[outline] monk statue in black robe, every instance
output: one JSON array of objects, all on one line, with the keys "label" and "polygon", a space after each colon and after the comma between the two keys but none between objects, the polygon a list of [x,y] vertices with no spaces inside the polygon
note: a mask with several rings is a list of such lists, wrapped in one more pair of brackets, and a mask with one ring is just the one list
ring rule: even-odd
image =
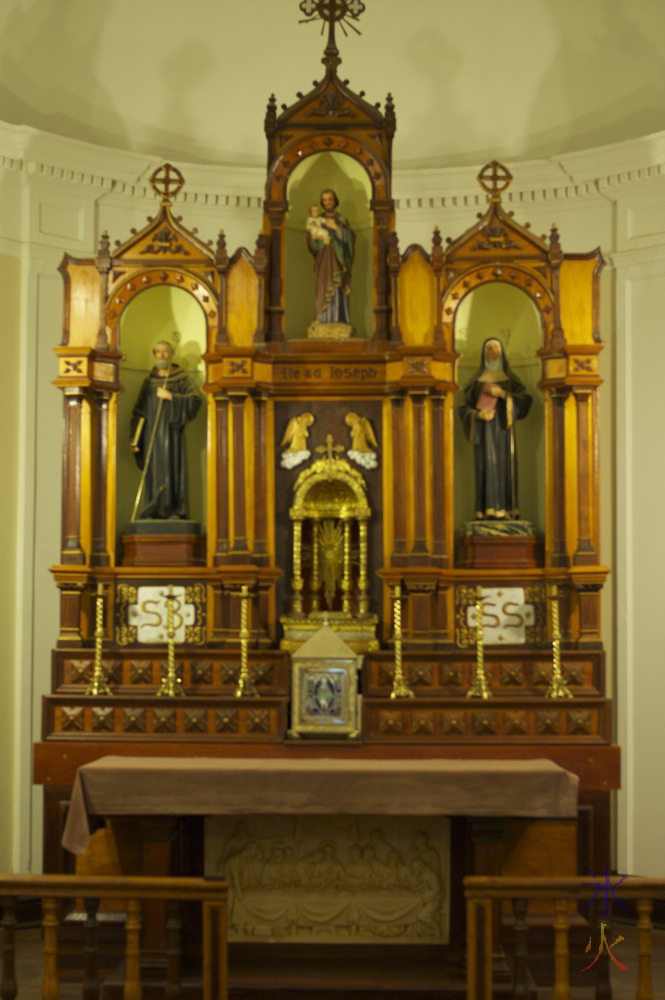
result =
[{"label": "monk statue in black robe", "polygon": [[501,340],[490,338],[482,346],[481,365],[464,389],[464,402],[459,410],[466,436],[474,446],[475,470],[475,518],[484,520],[519,519],[517,480],[517,461],[514,432],[515,421],[527,416],[532,400],[524,386],[508,365]]},{"label": "monk statue in black robe", "polygon": [[167,341],[158,341],[152,349],[156,364],[143,383],[132,414],[131,429],[131,447],[142,475],[140,493],[142,504],[140,518],[145,519],[187,518],[187,469],[184,427],[197,416],[203,398],[188,375],[173,360],[173,346]]}]

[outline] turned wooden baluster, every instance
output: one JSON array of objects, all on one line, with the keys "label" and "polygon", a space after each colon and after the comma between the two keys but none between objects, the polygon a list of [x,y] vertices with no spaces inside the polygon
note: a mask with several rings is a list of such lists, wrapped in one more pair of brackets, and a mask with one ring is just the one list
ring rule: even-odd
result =
[{"label": "turned wooden baluster", "polygon": [[514,957],[513,980],[513,1000],[521,1000],[530,996],[527,979],[528,973],[528,960],[527,925],[526,916],[528,908],[528,899],[512,899],[512,906],[514,917]]},{"label": "turned wooden baluster", "polygon": [[83,1000],[99,1000],[100,992],[100,985],[98,975],[98,928],[97,913],[99,905],[99,900],[95,898],[84,898],[84,904],[86,913],[84,951],[84,979],[82,992]]},{"label": "turned wooden baluster", "polygon": [[227,1000],[227,913],[226,906],[211,902],[204,902],[203,907],[203,1000]]},{"label": "turned wooden baluster", "polygon": [[181,968],[182,964],[181,933],[182,922],[180,916],[180,908],[178,902],[170,901],[167,908],[166,937],[167,969],[165,993],[165,1000],[179,1000],[181,993]]},{"label": "turned wooden baluster", "polygon": [[652,931],[651,914],[653,907],[653,902],[650,898],[636,901],[636,907],[638,915],[638,982],[636,996],[636,1000],[654,1000],[654,995],[651,971],[652,939]]},{"label": "turned wooden baluster", "polygon": [[564,899],[557,899],[554,903],[555,912],[554,925],[554,964],[555,976],[553,1000],[570,1000],[569,961],[569,920],[568,916],[569,902]]},{"label": "turned wooden baluster", "polygon": [[14,1000],[17,994],[17,987],[15,969],[15,946],[16,912],[16,900],[12,897],[1,897],[0,904],[2,908],[2,919],[0,926],[2,933],[2,966],[0,982],[0,1000]]},{"label": "turned wooden baluster", "polygon": [[467,905],[467,1000],[492,1000],[492,905],[490,900],[468,900]]},{"label": "turned wooden baluster", "polygon": [[[610,978],[610,958],[608,953],[604,948],[594,964],[595,974],[595,985],[594,1000],[612,1000],[612,988]],[[602,926],[600,901],[594,901],[591,907],[591,926],[593,930],[591,937],[591,947],[588,954],[590,958],[594,953],[593,949],[597,947],[596,942],[601,942]],[[609,925],[611,921],[611,909],[612,905],[610,900],[609,910],[603,910],[602,915],[607,922],[606,927],[609,934]]]},{"label": "turned wooden baluster", "polygon": [[140,976],[140,943],[141,921],[141,905],[139,900],[130,899],[127,903],[125,930],[126,935],[125,954],[125,964],[126,968],[123,995],[124,1000],[141,1000],[142,994]]},{"label": "turned wooden baluster", "polygon": [[43,1000],[58,1000],[59,994],[59,987],[57,973],[58,948],[57,939],[58,929],[57,900],[46,896],[42,901],[42,919],[44,966],[43,979],[41,995]]}]

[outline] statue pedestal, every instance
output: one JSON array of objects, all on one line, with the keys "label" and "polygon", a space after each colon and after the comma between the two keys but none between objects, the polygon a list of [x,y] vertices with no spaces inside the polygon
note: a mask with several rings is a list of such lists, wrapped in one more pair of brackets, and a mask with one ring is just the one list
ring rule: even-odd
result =
[{"label": "statue pedestal", "polygon": [[205,565],[205,538],[201,533],[201,526],[199,522],[187,520],[138,520],[125,525],[121,540],[123,553],[122,565],[135,567],[150,566],[196,566]]},{"label": "statue pedestal", "polygon": [[510,568],[525,569],[536,568],[543,563],[543,542],[533,532],[533,527],[530,522],[514,520],[510,521],[477,520],[466,522],[456,543],[456,565],[461,568],[478,569]]}]

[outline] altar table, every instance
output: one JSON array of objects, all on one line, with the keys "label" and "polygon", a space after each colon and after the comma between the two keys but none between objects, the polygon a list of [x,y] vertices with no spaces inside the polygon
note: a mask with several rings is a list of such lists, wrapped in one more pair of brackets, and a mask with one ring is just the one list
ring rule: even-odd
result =
[{"label": "altar table", "polygon": [[363,815],[501,817],[547,819],[576,818],[578,778],[549,760],[360,760],[318,759],[296,760],[270,759],[164,758],[107,756],[78,769],[62,841],[64,848],[81,855],[89,844],[93,819],[120,816],[200,816],[278,814]]}]

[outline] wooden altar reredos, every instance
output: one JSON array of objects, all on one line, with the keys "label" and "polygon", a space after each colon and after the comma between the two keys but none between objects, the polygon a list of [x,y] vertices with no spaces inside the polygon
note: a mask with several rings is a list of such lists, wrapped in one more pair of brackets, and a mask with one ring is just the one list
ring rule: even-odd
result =
[{"label": "wooden altar reredos", "polygon": [[[47,866],[58,866],[57,816],[79,765],[108,753],[172,755],[321,755],[323,746],[287,741],[290,676],[287,649],[279,646],[294,623],[314,629],[325,610],[335,628],[354,634],[364,662],[362,737],[357,745],[327,745],[326,755],[549,758],[581,776],[581,804],[597,811],[595,863],[607,858],[608,791],[618,785],[618,753],[612,742],[600,630],[600,592],[607,573],[600,556],[597,398],[599,389],[598,290],[601,254],[563,252],[556,227],[540,238],[514,219],[501,200],[511,174],[493,162],[478,177],[488,199],[486,211],[461,236],[445,241],[436,228],[431,247],[399,247],[391,187],[391,148],[396,126],[393,101],[374,107],[338,77],[339,55],[331,30],[321,82],[280,113],[271,97],[265,120],[268,154],[263,227],[254,249],[229,252],[222,232],[213,248],[172,213],[182,179],[168,164],[152,178],[162,201],[155,219],[114,249],[104,233],[96,257],[64,260],[65,309],[56,383],[64,399],[62,552],[53,572],[61,596],[60,631],[53,657],[53,690],[44,700],[43,741],[36,747],[36,780],[47,785]],[[455,482],[466,456],[454,445],[460,384],[457,317],[474,290],[496,285],[520,290],[539,317],[538,370],[544,460],[539,475],[545,510],[528,553],[484,555],[458,536],[465,514],[456,507]],[[204,326],[205,486],[201,551],[166,544],[123,548],[117,497],[127,487],[116,475],[123,382],[122,320],[139,296],[154,288],[180,289],[196,302]],[[369,193],[367,237],[371,321],[342,341],[315,341],[289,323],[289,302],[303,293],[286,268],[291,186],[307,161],[362,172]],[[329,479],[342,482],[342,465],[362,479],[366,508],[358,500],[352,525],[340,500],[340,567],[328,609],[311,581],[316,528],[295,547],[294,486],[304,467],[282,465],[285,428],[303,412],[310,414],[308,460],[338,462]],[[465,614],[477,586],[522,588],[534,612],[523,642],[485,650],[492,701],[467,700],[476,655]],[[194,621],[177,651],[185,696],[174,701],[157,697],[165,646],[141,642],[126,617],[140,587],[181,586]],[[564,671],[573,699],[545,699],[551,673],[547,585],[559,587]],[[253,593],[250,662],[260,697],[236,700],[241,586]],[[405,666],[416,698],[392,700],[392,593],[399,582],[403,593]],[[84,694],[93,668],[94,596],[99,582],[106,588],[104,660],[113,695],[96,698]],[[366,419],[376,439],[376,468],[351,466],[348,414]]]}]

